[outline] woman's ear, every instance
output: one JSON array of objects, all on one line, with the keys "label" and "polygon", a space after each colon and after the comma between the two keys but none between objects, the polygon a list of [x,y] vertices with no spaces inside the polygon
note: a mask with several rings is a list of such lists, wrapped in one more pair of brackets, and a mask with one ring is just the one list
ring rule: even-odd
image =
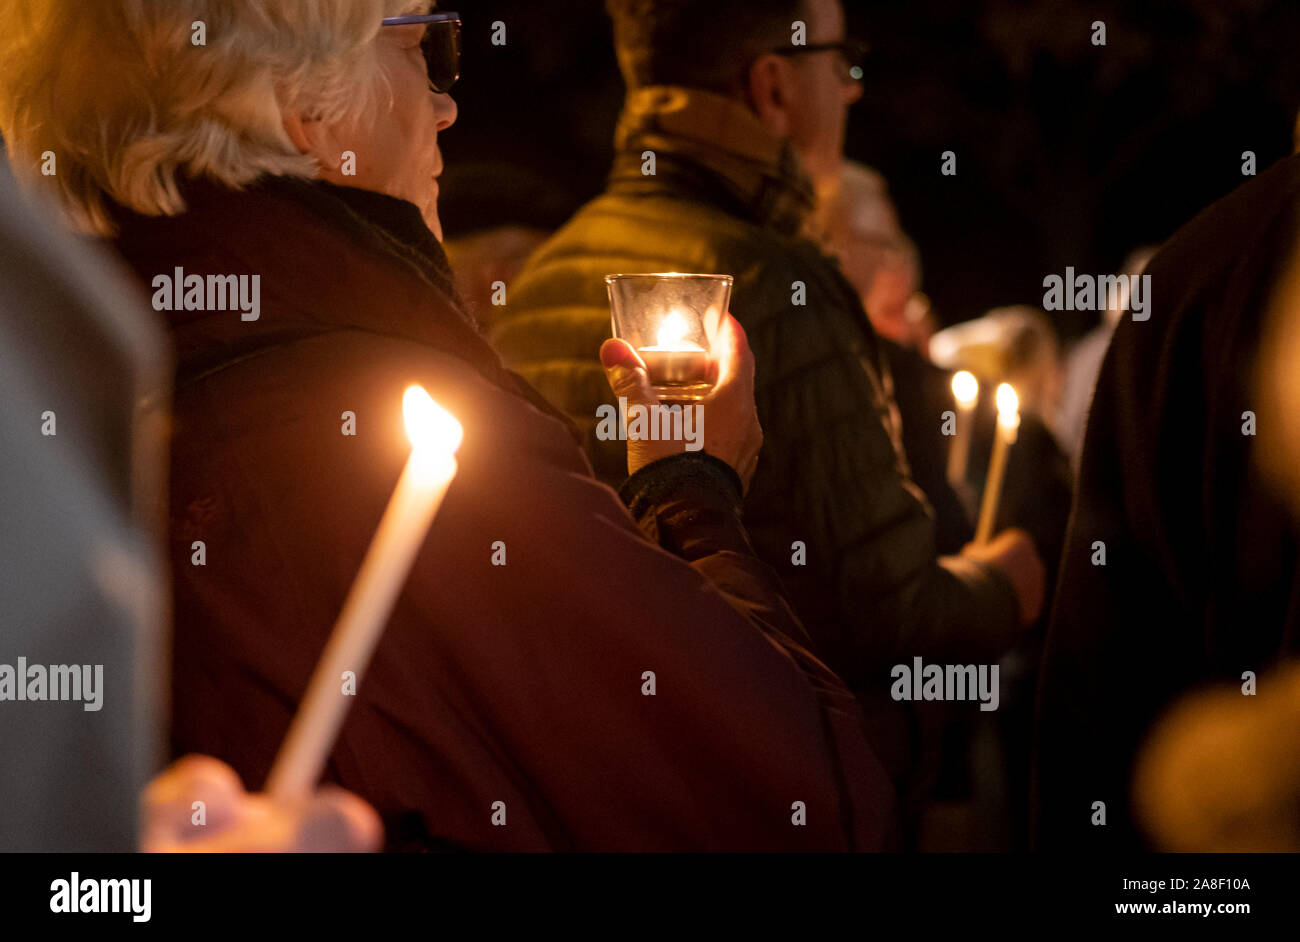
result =
[{"label": "woman's ear", "polygon": [[749,68],[747,89],[748,97],[754,112],[769,130],[779,137],[787,137],[791,132],[790,108],[793,92],[789,63],[775,55],[762,55]]},{"label": "woman's ear", "polygon": [[341,165],[342,157],[342,148],[336,140],[330,129],[323,121],[305,118],[299,114],[290,114],[283,117],[283,126],[295,148],[301,153],[314,157],[323,172],[338,171]]}]

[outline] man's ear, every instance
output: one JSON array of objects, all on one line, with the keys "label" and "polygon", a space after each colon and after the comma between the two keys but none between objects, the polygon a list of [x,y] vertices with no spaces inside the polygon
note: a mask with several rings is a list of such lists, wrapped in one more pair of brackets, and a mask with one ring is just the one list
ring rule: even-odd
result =
[{"label": "man's ear", "polygon": [[767,128],[779,137],[787,137],[791,132],[790,110],[794,88],[788,62],[775,55],[760,55],[749,68],[747,93],[752,109]]},{"label": "man's ear", "polygon": [[337,170],[341,167],[342,147],[336,140],[329,127],[322,121],[305,119],[298,113],[283,116],[283,126],[295,148],[301,153],[314,157],[320,166],[323,173]]}]

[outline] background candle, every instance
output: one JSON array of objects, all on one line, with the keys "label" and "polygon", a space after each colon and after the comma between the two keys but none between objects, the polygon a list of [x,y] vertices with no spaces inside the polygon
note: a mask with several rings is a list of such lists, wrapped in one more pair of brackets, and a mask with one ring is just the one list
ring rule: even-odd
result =
[{"label": "background candle", "polygon": [[352,671],[358,685],[429,527],[457,469],[454,456],[463,432],[457,420],[435,403],[423,388],[411,385],[403,395],[403,415],[412,450],[295,717],[270,774],[266,790],[278,799],[297,799],[310,793],[318,780],[352,699],[341,692],[342,673]]},{"label": "background candle", "polygon": [[951,386],[957,407],[955,417],[955,433],[949,449],[947,476],[950,485],[960,493],[964,486],[966,476],[974,410],[978,401],[979,384],[973,373],[963,370],[954,374]]},{"label": "background candle", "polygon": [[1016,439],[1019,422],[1018,407],[1018,397],[1013,387],[1004,383],[998,386],[996,394],[998,413],[997,429],[982,501],[975,541],[979,543],[988,542],[992,535],[1002,488],[1008,451]]}]

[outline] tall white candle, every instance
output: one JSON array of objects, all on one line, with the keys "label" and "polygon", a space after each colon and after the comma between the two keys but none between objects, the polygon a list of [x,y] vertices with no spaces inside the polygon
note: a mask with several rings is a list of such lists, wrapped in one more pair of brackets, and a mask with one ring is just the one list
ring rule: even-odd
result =
[{"label": "tall white candle", "polygon": [[1013,387],[1004,383],[998,386],[996,394],[998,413],[997,430],[984,491],[975,539],[975,543],[986,543],[992,536],[1002,489],[1008,452],[1011,445],[1015,442],[1020,420],[1018,412],[1018,397]]},{"label": "tall white candle", "polygon": [[965,484],[974,411],[979,397],[979,384],[973,373],[963,370],[954,374],[951,385],[956,405],[954,436],[949,448],[947,478],[950,485],[960,492]]},{"label": "tall white candle", "polygon": [[412,451],[370,545],[268,779],[266,790],[278,799],[300,798],[314,790],[352,699],[342,693],[342,675],[346,671],[354,672],[358,686],[433,518],[458,468],[454,456],[463,435],[459,422],[435,402],[421,386],[408,386],[403,397],[403,416]]}]

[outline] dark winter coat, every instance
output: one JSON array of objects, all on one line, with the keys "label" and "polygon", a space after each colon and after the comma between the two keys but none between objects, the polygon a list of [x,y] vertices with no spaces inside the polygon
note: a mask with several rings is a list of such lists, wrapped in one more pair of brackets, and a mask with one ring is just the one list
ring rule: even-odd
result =
[{"label": "dark winter coat", "polygon": [[[857,705],[835,676],[806,652],[772,573],[756,560],[739,525],[739,481],[720,461],[700,454],[657,462],[627,484],[636,521],[613,491],[596,481],[566,422],[507,370],[454,301],[444,257],[412,204],[360,190],[273,179],[239,194],[213,186],[190,187],[188,212],[168,219],[123,215],[117,245],[147,286],[157,274],[258,274],[261,279],[261,317],[244,322],[237,311],[169,311],[179,363],[171,476],[171,557],[175,595],[173,750],[207,752],[233,764],[250,788],[261,787],[409,451],[401,428],[400,399],[408,383],[421,382],[465,427],[457,475],[422,548],[330,758],[327,778],[363,796],[381,811],[390,849],[466,848],[479,850],[872,849],[888,846],[893,818],[890,789],[860,729]],[[344,412],[354,414],[356,435],[343,434]],[[792,823],[797,801],[806,809],[806,826]],[[204,543],[205,564],[194,565],[196,541]]]},{"label": "dark winter coat", "polygon": [[[1129,808],[1134,756],[1153,721],[1179,692],[1211,679],[1242,683],[1243,671],[1261,674],[1280,654],[1300,651],[1300,542],[1287,512],[1258,475],[1257,446],[1243,413],[1259,410],[1254,378],[1263,320],[1280,266],[1294,243],[1300,206],[1300,158],[1290,157],[1208,208],[1173,236],[1150,264],[1150,320],[1121,322],[1105,359],[1092,404],[1040,681],[1035,769],[1035,839],[1043,849],[1108,850],[1137,847],[1143,840]],[[1105,826],[1097,825],[1099,804],[1104,804]]]}]

